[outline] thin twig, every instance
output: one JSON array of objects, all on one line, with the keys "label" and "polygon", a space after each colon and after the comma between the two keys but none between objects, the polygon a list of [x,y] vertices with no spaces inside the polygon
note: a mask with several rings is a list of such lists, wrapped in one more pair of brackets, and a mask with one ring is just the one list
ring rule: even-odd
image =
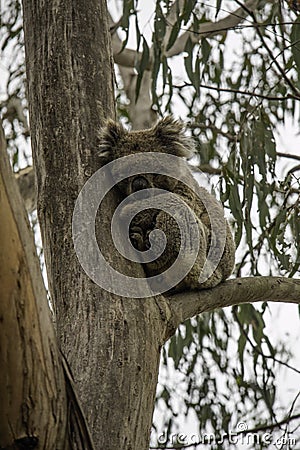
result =
[{"label": "thin twig", "polygon": [[[295,93],[298,99],[300,98],[300,93],[297,88],[296,88],[288,77],[287,77],[285,72],[274,56],[272,51],[269,47],[264,38],[259,27],[257,27],[257,32],[264,47],[268,53],[278,70],[281,74],[294,93]],[[253,19],[254,23],[258,25],[254,12],[248,8],[241,2],[239,0],[235,0],[237,4],[247,12],[250,16]]]},{"label": "thin twig", "polygon": [[300,374],[300,370],[299,370],[285,362],[282,361],[271,355],[265,355],[259,346],[254,344],[253,343],[246,332],[236,313],[235,309],[234,308],[233,313],[233,314],[239,326],[241,331],[251,346],[254,351],[255,352],[261,356],[266,359],[271,359],[275,362],[286,367],[291,370],[295,371],[296,373]]},{"label": "thin twig", "polygon": [[281,152],[277,152],[277,156],[286,158],[298,160],[300,161],[300,156],[295,155]]},{"label": "thin twig", "polygon": [[197,122],[194,123],[189,125],[189,127],[193,129],[198,128],[205,130],[205,129],[209,129],[216,132],[216,133],[225,137],[229,140],[235,142],[237,141],[238,136],[227,132],[222,131],[221,129],[217,127],[213,124],[209,123],[210,124],[204,124]]},{"label": "thin twig", "polygon": [[[214,86],[210,86],[202,84],[198,85],[202,88],[216,91],[221,92],[225,92],[245,95],[248,96],[260,98],[268,100],[277,101],[284,101],[290,99],[300,100],[300,93],[297,95],[289,94],[285,96],[277,97],[279,96],[270,96],[261,94],[257,94],[253,92],[250,92],[236,89],[226,88],[222,88]],[[185,87],[189,87],[193,86],[192,83],[186,83],[186,82],[182,85],[173,85],[173,88],[177,89],[181,89]]]}]

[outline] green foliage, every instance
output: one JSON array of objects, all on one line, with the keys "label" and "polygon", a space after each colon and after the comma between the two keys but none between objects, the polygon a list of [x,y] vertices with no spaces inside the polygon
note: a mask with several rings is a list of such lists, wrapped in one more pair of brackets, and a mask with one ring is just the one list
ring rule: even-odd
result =
[{"label": "green foliage", "polygon": [[[199,423],[199,435],[203,435],[211,430],[215,435],[217,440],[221,439],[222,433],[228,433],[241,418],[248,423],[257,421],[257,416],[266,417],[266,410],[272,415],[276,393],[274,359],[276,352],[265,333],[264,315],[267,310],[264,304],[259,311],[251,305],[244,305],[233,308],[233,318],[221,310],[210,314],[206,313],[187,322],[177,330],[176,336],[168,344],[168,354],[163,351],[162,368],[162,379],[161,394],[156,401],[163,411],[162,402],[165,406],[164,429],[168,430],[168,440],[171,441],[171,434],[183,429],[177,423],[178,412],[184,416],[188,416],[192,410]],[[172,375],[172,369],[168,369],[171,358],[178,376]],[[218,449],[224,448],[224,444],[216,443],[209,448]],[[248,366],[252,360],[252,367]],[[172,377],[172,382],[167,381]]]}]

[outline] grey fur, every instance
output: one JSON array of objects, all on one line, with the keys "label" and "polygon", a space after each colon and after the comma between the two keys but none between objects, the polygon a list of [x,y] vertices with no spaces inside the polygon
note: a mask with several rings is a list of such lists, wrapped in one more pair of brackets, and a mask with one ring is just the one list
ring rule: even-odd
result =
[{"label": "grey fur", "polygon": [[[200,245],[197,260],[188,275],[173,290],[213,288],[231,275],[234,265],[235,247],[229,225],[224,219],[224,212],[221,204],[207,191],[195,181],[187,163],[172,168],[175,177],[179,170],[193,185],[193,190],[175,179],[162,175],[142,174],[138,177],[130,177],[118,184],[123,198],[138,190],[153,187],[170,191],[181,197],[195,213],[200,237]],[[166,117],[151,128],[146,130],[126,132],[120,124],[109,121],[100,136],[100,152],[111,161],[124,156],[142,152],[158,152],[171,154],[182,157],[191,157],[194,152],[193,140],[184,134],[184,125],[170,117]],[[163,211],[155,209],[148,209],[137,214],[131,222],[130,231],[130,237],[133,244],[140,251],[149,249],[149,233],[156,228],[162,230],[167,238],[167,246],[163,254],[157,260],[143,265],[147,276],[153,276],[163,272],[173,264],[177,257],[181,242],[179,227],[174,219]],[[223,236],[225,243],[225,247],[219,263],[209,278],[203,282],[199,282],[199,276],[204,266],[209,250],[212,239],[218,244]],[[219,231],[218,236],[212,236],[211,218],[215,223]],[[130,205],[126,206],[123,214],[129,213]],[[209,207],[209,215],[204,204]],[[202,197],[206,202],[200,201]]]}]

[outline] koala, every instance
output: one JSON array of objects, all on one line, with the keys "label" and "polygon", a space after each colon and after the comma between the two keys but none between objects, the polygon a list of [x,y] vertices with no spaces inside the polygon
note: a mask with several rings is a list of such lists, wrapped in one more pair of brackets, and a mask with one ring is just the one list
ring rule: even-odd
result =
[{"label": "koala", "polygon": [[[175,194],[182,200],[183,206],[173,205],[176,218],[160,208],[146,207],[134,216],[129,227],[129,235],[132,245],[141,252],[145,252],[151,249],[151,231],[160,230],[165,234],[166,245],[162,254],[155,260],[142,262],[147,277],[152,277],[158,275],[164,276],[164,272],[173,265],[179,254],[181,244],[181,236],[180,227],[177,221],[177,217],[185,218],[197,227],[199,246],[194,264],[184,278],[176,285],[172,287],[172,291],[203,289],[212,288],[227,279],[232,272],[234,265],[235,247],[229,225],[225,219],[222,205],[205,189],[196,182],[185,159],[191,157],[195,152],[192,140],[185,135],[183,123],[168,116],[149,129],[129,132],[116,122],[108,121],[100,136],[100,155],[108,162],[125,156],[148,152],[155,152],[174,155],[181,158],[182,163],[169,167],[174,177],[155,173],[144,173],[128,177],[117,184],[122,200],[131,194],[141,191],[149,194],[149,189],[155,188]],[[135,200],[126,205],[121,215],[125,217],[137,208],[142,200]],[[185,242],[185,258],[188,260],[194,244],[192,237]],[[211,263],[218,251],[219,255],[216,264]],[[164,193],[155,197],[160,201],[164,200]],[[172,200],[166,195],[166,202],[169,207]],[[194,217],[192,221],[187,209],[191,211]],[[189,186],[184,183],[188,180]],[[177,179],[179,174],[181,182]]]}]

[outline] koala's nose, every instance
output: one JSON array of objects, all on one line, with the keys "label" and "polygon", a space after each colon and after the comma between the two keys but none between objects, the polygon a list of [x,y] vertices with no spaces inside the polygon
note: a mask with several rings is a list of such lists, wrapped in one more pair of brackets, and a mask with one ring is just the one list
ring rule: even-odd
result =
[{"label": "koala's nose", "polygon": [[131,187],[132,187],[132,192],[135,192],[144,189],[150,188],[150,185],[148,181],[145,177],[141,176],[139,176],[133,179]]}]

